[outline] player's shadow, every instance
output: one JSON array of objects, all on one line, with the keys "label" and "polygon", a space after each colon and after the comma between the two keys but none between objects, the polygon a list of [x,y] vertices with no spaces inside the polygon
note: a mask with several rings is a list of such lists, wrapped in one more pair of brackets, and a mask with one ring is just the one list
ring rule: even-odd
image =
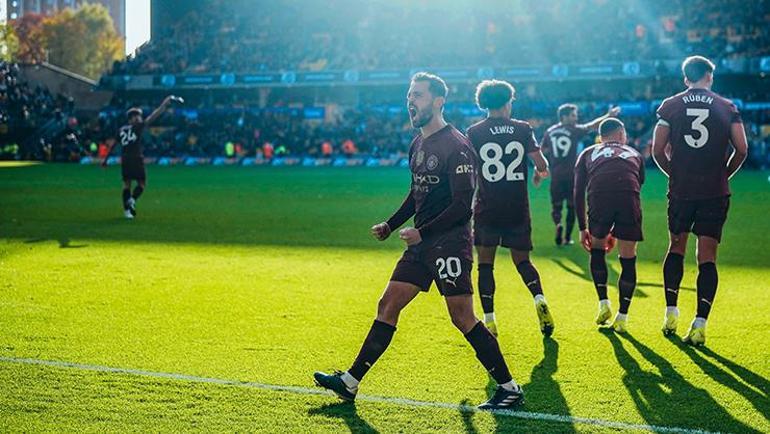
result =
[{"label": "player's shadow", "polygon": [[[593,288],[593,279],[590,271],[588,255],[587,255],[581,260],[572,260],[570,265],[567,261],[560,258],[553,258],[552,261],[563,270],[586,281],[591,283],[591,288]],[[608,260],[607,262],[608,280],[607,278],[608,287],[615,287],[620,275],[615,269],[613,262]],[[650,285],[642,283],[638,283],[633,297],[645,298],[649,296],[639,287]]]},{"label": "player's shadow", "polygon": [[[568,273],[593,284],[588,257],[587,256],[580,260],[575,260],[567,261],[561,258],[552,258],[551,260],[559,267]],[[645,298],[649,296],[641,289],[646,287],[663,289],[663,284],[655,282],[638,282],[634,293],[634,297]],[[620,274],[615,270],[612,263],[608,260],[608,285],[612,286],[617,283]],[[695,288],[681,285],[680,290],[694,292]]]},{"label": "player's shadow", "polygon": [[[624,370],[622,381],[640,414],[648,424],[660,426],[675,426],[694,429],[721,430],[732,432],[759,433],[759,431],[734,418],[728,411],[715,400],[707,390],[696,387],[683,377],[670,362],[628,334],[617,334],[606,328],[602,332],[609,339],[619,364]],[[645,370],[624,346],[624,342],[629,344],[654,366],[657,372]],[[694,427],[693,422],[702,424]]]},{"label": "player's shadow", "polygon": [[[706,347],[695,348],[682,342],[679,338],[671,337],[670,341],[682,349],[703,372],[715,381],[733,390],[745,398],[766,419],[770,420],[770,380],[763,377]],[[722,364],[721,368],[717,363]]]},{"label": "player's shadow", "polygon": [[358,415],[356,405],[352,403],[340,402],[339,403],[327,404],[308,410],[308,415],[320,415],[332,419],[341,419],[347,426],[351,433],[362,433],[375,434],[380,432],[372,426],[365,420]]},{"label": "player's shadow", "polygon": [[[55,239],[59,245],[60,248],[83,248],[88,246],[88,244],[73,244],[71,240],[67,237],[56,237]],[[51,240],[51,238],[34,238],[23,241],[26,244],[33,244],[40,243]]]},{"label": "player's shadow", "polygon": [[[552,338],[543,337],[543,357],[533,368],[530,375],[530,382],[521,386],[525,394],[525,405],[520,409],[524,411],[547,413],[562,416],[570,416],[570,410],[567,402],[558,383],[553,377],[558,369],[559,343]],[[495,433],[526,432],[527,423],[523,419],[492,413],[496,424]],[[565,422],[549,424],[548,432],[571,433],[577,432],[573,424]],[[497,388],[497,383],[490,377],[487,386],[487,395],[491,397]],[[471,433],[476,431],[468,429],[467,432]],[[466,423],[466,427],[473,426]]]}]

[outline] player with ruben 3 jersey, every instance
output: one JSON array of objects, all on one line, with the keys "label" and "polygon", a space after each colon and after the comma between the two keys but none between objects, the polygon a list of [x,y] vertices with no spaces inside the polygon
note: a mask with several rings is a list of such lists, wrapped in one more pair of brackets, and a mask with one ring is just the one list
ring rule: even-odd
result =
[{"label": "player with ruben 3 jersey", "polygon": [[[571,238],[575,219],[575,212],[573,200],[574,180],[574,169],[577,156],[578,147],[585,136],[591,131],[595,131],[604,119],[616,116],[620,113],[620,107],[611,107],[605,115],[596,118],[586,124],[578,124],[578,107],[573,104],[562,104],[557,111],[559,122],[547,129],[542,139],[541,148],[549,160],[551,176],[550,190],[552,205],[552,218],[556,228],[555,245],[569,245],[573,243]],[[563,227],[562,222],[562,207],[566,203],[567,212]]]},{"label": "player with ruben 3 jersey", "polygon": [[[706,322],[713,304],[718,284],[716,256],[729,206],[730,196],[728,181],[739,169],[747,156],[747,143],[743,124],[736,105],[712,91],[714,64],[703,56],[692,56],[684,60],[682,68],[686,90],[663,101],[657,111],[658,121],[654,132],[653,157],[660,168],[669,178],[668,200],[668,221],[670,242],[663,269],[666,302],[667,306],[662,330],[665,335],[676,334],[679,314],[677,306],[679,289],[683,274],[684,256],[690,231],[697,236],[697,259],[699,270],[697,281],[697,313],[683,341],[695,345],[704,344]],[[727,154],[730,143],[733,148],[732,156]]]},{"label": "player with ruben 3 jersey", "polygon": [[498,245],[509,248],[512,260],[523,281],[534,298],[541,331],[546,336],[551,336],[554,326],[553,319],[543,294],[539,273],[530,260],[529,253],[532,249],[531,224],[527,185],[528,173],[526,155],[533,160],[536,170],[534,180],[538,185],[540,180],[548,176],[548,163],[540,150],[531,127],[527,122],[511,118],[515,90],[512,85],[504,81],[486,80],[477,85],[476,102],[479,108],[487,111],[487,118],[469,127],[467,135],[479,157],[478,186],[474,208],[474,242],[478,256],[478,286],[486,327],[497,336],[494,306],[495,281],[494,274],[494,261]]},{"label": "player with ruben 3 jersey", "polygon": [[[162,115],[172,101],[183,102],[181,98],[173,96],[168,96],[163,101],[147,118],[143,118],[142,110],[137,107],[129,109],[126,114],[128,123],[119,128],[117,141],[121,147],[121,165],[123,184],[122,198],[124,210],[124,216],[128,219],[133,219],[136,215],[135,203],[143,192],[146,185],[146,175],[143,152],[142,135],[146,126],[151,124]],[[109,155],[117,142],[113,140],[101,165],[105,166]],[[132,181],[136,181],[136,186],[132,193],[131,188]]]},{"label": "player with ruben 3 jersey", "polygon": [[[599,312],[595,322],[600,325],[607,323],[611,316],[611,308],[607,293],[607,282],[606,245],[609,233],[617,240],[621,272],[618,283],[619,295],[619,309],[612,325],[615,331],[623,333],[627,330],[627,315],[636,285],[636,246],[643,238],[640,193],[645,175],[643,158],[639,152],[626,144],[627,138],[624,124],[618,119],[611,118],[603,121],[599,128],[601,143],[587,148],[581,153],[576,164],[574,198],[580,232],[580,241],[584,248],[590,252],[590,269],[599,301]],[[586,190],[588,194],[588,225],[586,225]]]},{"label": "player with ruben 3 jersey", "polygon": [[412,178],[410,191],[402,205],[388,221],[373,226],[371,230],[374,237],[382,241],[414,215],[415,226],[402,229],[398,236],[407,243],[407,248],[398,262],[379,302],[376,317],[357,357],[348,371],[331,374],[316,371],[314,378],[317,384],[332,391],[344,400],[354,401],[361,380],[388,347],[394,334],[400,313],[421,291],[427,291],[434,281],[444,298],[452,321],[474,349],[478,359],[498,385],[495,395],[479,407],[483,409],[508,409],[523,402],[523,390],[513,381],[496,338],[474,315],[471,278],[472,260],[472,237],[470,223],[475,182],[475,161],[473,149],[464,135],[444,120],[443,111],[448,89],[444,81],[435,75],[419,73],[413,76],[407,96],[407,104],[412,125],[421,130],[410,146],[409,161]]}]

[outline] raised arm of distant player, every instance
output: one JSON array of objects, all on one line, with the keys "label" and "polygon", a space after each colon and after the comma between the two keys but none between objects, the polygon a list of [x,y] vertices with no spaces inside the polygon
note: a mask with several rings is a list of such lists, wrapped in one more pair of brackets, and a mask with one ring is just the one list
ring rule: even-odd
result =
[{"label": "raised arm of distant player", "polygon": [[666,176],[670,176],[670,159],[667,151],[669,144],[670,130],[669,126],[660,122],[655,126],[652,148],[652,155],[655,162],[661,170]]},{"label": "raised arm of distant player", "polygon": [[144,121],[145,125],[149,125],[159,118],[163,114],[174,97],[170,95],[163,100],[160,106],[157,107]]},{"label": "raised arm of distant player", "polygon": [[536,170],[533,179],[533,183],[537,188],[543,179],[549,177],[549,170],[548,172],[549,165],[548,161],[541,150],[539,148],[538,150],[528,153],[529,158],[532,160]]},{"label": "raised arm of distant player", "polygon": [[582,154],[578,159],[575,169],[575,172],[573,197],[576,215],[579,228],[581,245],[588,251],[590,251],[590,237],[587,230],[586,215],[586,200],[585,196],[586,192],[588,177]]},{"label": "raised arm of distant player", "polygon": [[728,178],[732,177],[740,168],[747,157],[748,149],[747,140],[743,123],[737,122],[731,123],[731,142],[733,146],[733,152],[728,162],[727,168],[728,174]]},{"label": "raised arm of distant player", "polygon": [[607,113],[602,116],[596,118],[584,125],[587,128],[593,130],[597,130],[601,122],[606,119],[610,117],[616,117],[621,111],[620,107],[614,106],[607,111]]},{"label": "raised arm of distant player", "polygon": [[102,166],[106,166],[110,155],[112,152],[115,145],[117,141],[113,138],[108,138],[107,141],[108,145],[108,149],[104,159],[103,159],[101,164]]},{"label": "raised arm of distant player", "polygon": [[374,225],[371,229],[372,236],[381,241],[387,239],[393,230],[396,229],[402,225],[415,214],[416,206],[411,189],[409,193],[398,210],[385,222]]}]

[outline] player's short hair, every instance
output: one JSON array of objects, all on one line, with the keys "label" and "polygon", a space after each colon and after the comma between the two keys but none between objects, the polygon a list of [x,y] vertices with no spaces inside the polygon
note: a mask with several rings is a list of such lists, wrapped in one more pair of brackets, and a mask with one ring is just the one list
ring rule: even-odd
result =
[{"label": "player's short hair", "polygon": [[684,76],[689,82],[694,83],[701,80],[707,73],[712,73],[715,69],[714,63],[705,57],[696,55],[697,56],[691,56],[685,59],[682,64],[682,72]]},{"label": "player's short hair", "polygon": [[501,108],[514,99],[515,89],[511,84],[505,81],[497,80],[485,80],[477,85],[475,96],[476,102],[479,108],[487,110],[493,110]]},{"label": "player's short hair", "polygon": [[141,116],[143,115],[143,112],[141,108],[135,107],[133,107],[126,111],[126,117],[130,119],[131,117],[136,115]]},{"label": "player's short hair", "polygon": [[568,116],[572,113],[576,111],[577,111],[578,107],[574,104],[566,103],[568,104],[562,104],[562,105],[558,107],[557,113],[560,120],[564,117]]},{"label": "player's short hair", "polygon": [[621,129],[624,129],[625,127],[623,122],[616,118],[607,118],[600,123],[599,128],[599,132],[602,137],[605,137]]},{"label": "player's short hair", "polygon": [[424,81],[429,83],[429,90],[431,94],[435,97],[441,97],[446,98],[449,92],[448,87],[446,83],[443,79],[436,75],[425,72],[419,72],[412,75],[411,81],[416,82]]}]

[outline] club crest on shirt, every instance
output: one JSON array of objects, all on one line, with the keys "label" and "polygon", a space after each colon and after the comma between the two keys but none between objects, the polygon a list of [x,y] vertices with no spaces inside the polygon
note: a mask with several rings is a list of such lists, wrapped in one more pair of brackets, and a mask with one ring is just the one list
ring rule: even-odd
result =
[{"label": "club crest on shirt", "polygon": [[425,158],[425,154],[424,151],[418,151],[415,157],[415,164],[416,166],[420,166],[423,162]]},{"label": "club crest on shirt", "polygon": [[427,160],[426,166],[428,170],[433,170],[437,168],[439,163],[438,158],[436,155],[430,155]]}]

